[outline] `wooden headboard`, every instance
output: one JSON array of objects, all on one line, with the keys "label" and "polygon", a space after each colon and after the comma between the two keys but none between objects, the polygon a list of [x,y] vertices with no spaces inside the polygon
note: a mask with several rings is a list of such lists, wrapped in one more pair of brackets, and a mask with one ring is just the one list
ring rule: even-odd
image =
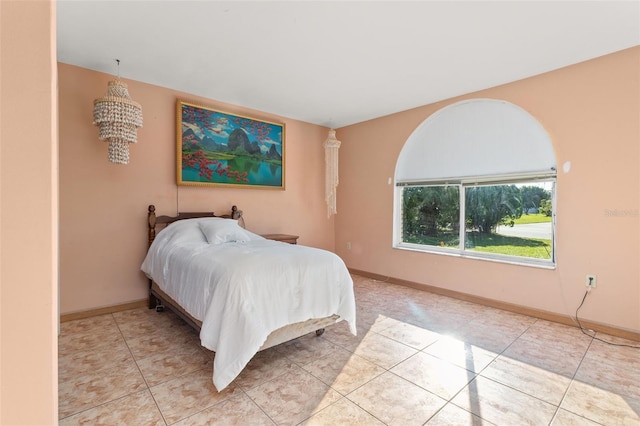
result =
[{"label": "wooden headboard", "polygon": [[148,243],[150,247],[158,231],[158,227],[163,228],[170,224],[179,220],[203,217],[216,217],[238,219],[242,219],[242,211],[238,209],[236,205],[232,206],[230,214],[216,215],[212,212],[179,212],[177,216],[156,216],[154,205],[149,205],[148,210]]}]

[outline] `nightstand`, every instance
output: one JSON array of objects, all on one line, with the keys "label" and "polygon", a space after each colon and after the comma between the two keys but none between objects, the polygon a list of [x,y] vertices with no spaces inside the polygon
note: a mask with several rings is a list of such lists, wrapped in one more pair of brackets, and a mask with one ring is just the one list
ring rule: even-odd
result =
[{"label": "nightstand", "polygon": [[297,240],[299,237],[295,235],[281,234],[263,234],[261,236],[267,239],[284,242],[286,243],[293,244],[297,244]]}]

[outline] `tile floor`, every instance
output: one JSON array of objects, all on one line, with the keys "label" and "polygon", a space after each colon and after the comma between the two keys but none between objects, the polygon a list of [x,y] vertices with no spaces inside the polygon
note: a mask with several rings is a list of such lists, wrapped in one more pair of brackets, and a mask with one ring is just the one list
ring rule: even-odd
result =
[{"label": "tile floor", "polygon": [[[343,323],[329,327],[322,337],[310,335],[259,353],[229,387],[218,394],[211,382],[213,353],[200,347],[197,334],[172,313],[138,309],[63,323],[59,340],[59,416],[61,425],[89,424],[94,425],[385,425],[640,425],[640,350],[604,344],[581,333],[578,329],[399,286],[354,276],[358,315],[358,337],[352,337]],[[638,343],[601,335],[604,339],[633,345]]]}]

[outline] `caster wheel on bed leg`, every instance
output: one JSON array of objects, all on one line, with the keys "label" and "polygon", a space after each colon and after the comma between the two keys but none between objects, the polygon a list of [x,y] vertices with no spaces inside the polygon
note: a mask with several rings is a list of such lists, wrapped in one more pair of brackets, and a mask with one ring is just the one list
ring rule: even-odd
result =
[{"label": "caster wheel on bed leg", "polygon": [[322,328],[315,331],[316,336],[320,336],[326,331],[324,330],[326,329]]},{"label": "caster wheel on bed leg", "polygon": [[163,312],[164,310],[164,306],[162,305],[157,305],[155,309],[156,309],[156,312]]}]

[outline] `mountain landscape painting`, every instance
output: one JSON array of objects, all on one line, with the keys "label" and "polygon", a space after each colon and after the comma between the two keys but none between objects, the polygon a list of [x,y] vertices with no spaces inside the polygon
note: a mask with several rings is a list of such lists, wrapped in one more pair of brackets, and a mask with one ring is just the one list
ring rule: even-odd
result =
[{"label": "mountain landscape painting", "polygon": [[177,110],[177,142],[178,146],[177,181],[179,185],[238,185],[242,186],[284,189],[284,125],[218,111],[202,106],[178,101]]}]

